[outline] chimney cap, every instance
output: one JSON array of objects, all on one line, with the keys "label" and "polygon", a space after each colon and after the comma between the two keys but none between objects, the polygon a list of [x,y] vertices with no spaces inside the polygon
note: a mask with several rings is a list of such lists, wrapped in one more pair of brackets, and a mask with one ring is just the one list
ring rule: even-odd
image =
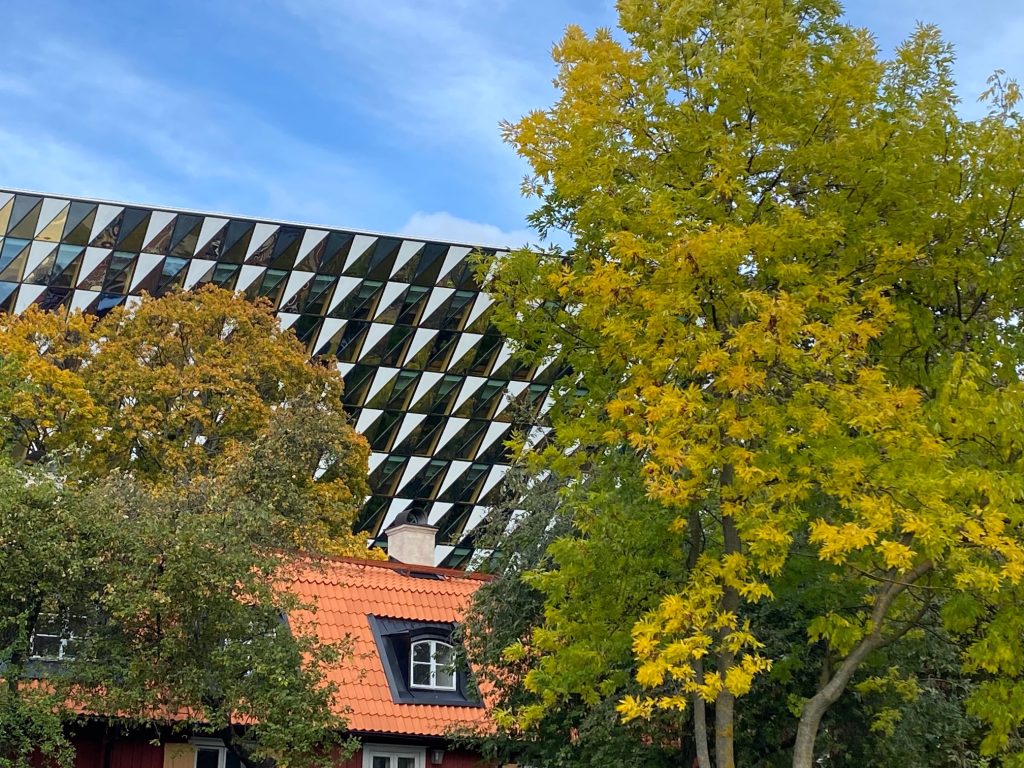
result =
[{"label": "chimney cap", "polygon": [[424,526],[428,526],[428,513],[421,507],[415,506],[411,506],[398,516],[395,521],[393,527],[404,524]]}]

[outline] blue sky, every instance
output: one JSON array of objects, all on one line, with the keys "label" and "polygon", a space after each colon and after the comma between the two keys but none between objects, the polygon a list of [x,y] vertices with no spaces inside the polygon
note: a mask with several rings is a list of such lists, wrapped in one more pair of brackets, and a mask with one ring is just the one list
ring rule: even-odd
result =
[{"label": "blue sky", "polygon": [[[609,0],[181,0],[158,2],[131,0],[6,0],[0,84],[0,187],[12,187],[493,244],[522,245],[530,236],[523,221],[532,204],[518,197],[524,166],[500,140],[496,123],[552,102],[550,47],[568,23],[590,28],[615,24],[614,3]],[[1016,0],[852,0],[846,4],[849,19],[872,30],[888,50],[922,21],[937,22],[956,47],[965,114],[977,114],[975,98],[997,66],[1024,78],[1024,5]]]}]

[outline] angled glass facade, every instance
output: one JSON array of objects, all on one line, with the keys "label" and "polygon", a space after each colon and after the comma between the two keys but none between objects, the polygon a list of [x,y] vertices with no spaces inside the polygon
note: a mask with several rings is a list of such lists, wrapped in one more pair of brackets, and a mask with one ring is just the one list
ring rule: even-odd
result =
[{"label": "angled glass facade", "polygon": [[414,506],[426,511],[429,524],[439,526],[437,563],[458,565],[472,549],[472,532],[484,517],[508,467],[502,444],[512,427],[512,400],[539,407],[556,372],[526,368],[513,361],[510,347],[488,322],[491,299],[481,291],[467,262],[472,246],[226,216],[0,190],[0,311],[19,312],[34,304],[47,309],[70,308],[103,314],[143,291],[156,296],[209,283],[271,301],[283,326],[292,328],[312,354],[335,357],[346,382],[345,404],[358,429],[371,442],[370,479],[372,495],[365,504],[358,527],[376,538],[403,512]]}]

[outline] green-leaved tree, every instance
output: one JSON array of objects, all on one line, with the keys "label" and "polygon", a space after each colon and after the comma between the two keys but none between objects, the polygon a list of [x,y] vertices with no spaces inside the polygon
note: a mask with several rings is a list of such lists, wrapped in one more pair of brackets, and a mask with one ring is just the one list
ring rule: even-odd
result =
[{"label": "green-leaved tree", "polygon": [[[569,249],[523,250],[481,266],[499,305],[496,322],[533,361],[555,359],[570,372],[554,389],[554,441],[530,458],[533,467],[570,478],[614,475],[628,451],[641,469],[644,496],[672,512],[669,534],[699,553],[682,584],[669,577],[656,587],[658,600],[632,627],[635,680],[645,692],[623,697],[619,712],[627,720],[692,709],[694,723],[713,721],[713,739],[694,728],[701,768],[735,766],[737,709],[756,681],[778,663],[765,644],[754,607],[777,598],[793,558],[811,558],[843,587],[843,596],[806,618],[805,638],[826,648],[827,664],[798,702],[791,764],[811,768],[821,722],[873,657],[941,607],[946,629],[959,637],[966,672],[983,675],[969,707],[989,728],[985,752],[1006,751],[1024,715],[1021,581],[1024,576],[1024,391],[1021,350],[1023,136],[1016,83],[994,76],[986,118],[968,121],[957,114],[950,47],[933,27],[922,26],[887,60],[867,32],[847,25],[833,0],[619,0],[620,37],[570,28],[556,48],[558,100],[506,127],[506,137],[534,169],[525,187],[541,201],[533,219],[541,232],[564,228],[573,240]],[[545,710],[560,707],[575,668],[544,665],[581,644],[562,621],[563,607],[590,588],[561,566],[538,582],[546,595],[545,622],[526,643],[539,660],[526,681]],[[582,509],[587,483],[571,481],[565,493]],[[528,729],[541,713],[530,706],[518,712],[520,726]]]},{"label": "green-leaved tree", "polygon": [[0,766],[28,766],[34,750],[68,760],[67,730],[79,716],[100,716],[134,729],[216,732],[250,765],[306,765],[345,754],[344,721],[324,673],[348,648],[320,641],[311,625],[287,621],[302,606],[286,587],[296,568],[311,568],[321,553],[366,553],[351,524],[366,490],[367,443],[355,434],[341,406],[342,379],[333,368],[310,360],[294,336],[280,330],[268,307],[213,288],[194,293],[144,299],[136,308],[96,318],[35,312],[0,320],[0,423],[13,463],[0,467],[0,672],[6,687],[0,701]]}]

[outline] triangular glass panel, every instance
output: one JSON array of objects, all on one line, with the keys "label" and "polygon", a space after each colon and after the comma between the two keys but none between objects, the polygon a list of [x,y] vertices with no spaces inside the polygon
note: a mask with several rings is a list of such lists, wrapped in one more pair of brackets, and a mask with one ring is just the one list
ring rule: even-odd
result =
[{"label": "triangular glass panel", "polygon": [[396,282],[386,282],[375,311],[373,319],[379,322],[390,323],[396,322],[399,313],[404,303],[402,299],[410,287],[408,284]]},{"label": "triangular glass panel", "polygon": [[375,249],[377,238],[368,235],[356,234],[349,250],[344,269],[344,274],[366,277]]},{"label": "triangular glass panel", "polygon": [[342,336],[343,329],[346,321],[333,318],[325,318],[315,349],[313,353],[318,356],[325,357],[331,357],[335,355]]},{"label": "triangular glass panel", "polygon": [[286,285],[288,272],[284,270],[272,270],[268,269],[264,275],[258,291],[258,295],[268,299],[276,309],[282,293]]},{"label": "triangular glass panel", "polygon": [[17,290],[20,285],[16,282],[0,282],[0,312],[9,313],[13,313],[15,301],[17,297]]},{"label": "triangular glass panel", "polygon": [[241,266],[238,264],[217,263],[213,270],[210,282],[217,286],[226,290],[234,290],[235,285]]},{"label": "triangular glass panel", "polygon": [[157,254],[141,253],[138,258],[131,288],[132,293],[143,293],[154,294],[160,282],[164,257]]},{"label": "triangular glass panel", "polygon": [[193,256],[198,243],[199,233],[202,225],[203,217],[195,215],[179,214],[172,233],[168,246],[170,256],[182,258],[189,258]]},{"label": "triangular glass panel", "polygon": [[49,282],[50,276],[57,258],[58,246],[45,246],[38,242],[33,244],[32,249],[40,245],[40,250],[45,250],[47,251],[37,263],[33,265],[28,265],[25,281],[29,283],[45,284]]},{"label": "triangular glass panel", "polygon": [[438,332],[431,345],[428,345],[429,353],[423,369],[434,371],[441,371],[446,369],[450,357],[458,342],[460,335],[457,331],[442,331]]},{"label": "triangular glass panel", "polygon": [[260,222],[255,224],[246,257],[244,263],[265,266],[269,266],[275,242],[278,226],[273,224]]},{"label": "triangular glass panel", "polygon": [[154,292],[154,296],[161,296],[168,292],[180,289],[183,284],[188,270],[189,260],[175,257],[167,257],[164,261],[157,287]]},{"label": "triangular glass panel", "polygon": [[133,252],[141,252],[145,244],[145,237],[151,214],[149,210],[134,208],[127,208],[124,212],[115,248],[120,251]]},{"label": "triangular glass panel", "polygon": [[5,233],[9,222],[11,213],[14,205],[14,196],[9,193],[0,193],[0,233]]},{"label": "triangular glass panel", "polygon": [[395,321],[397,323],[416,326],[420,313],[425,305],[430,292],[429,288],[425,286],[410,285],[406,294],[404,295],[402,304]]},{"label": "triangular glass panel", "polygon": [[324,242],[318,270],[319,272],[337,276],[341,275],[353,241],[352,233],[333,231],[328,236]]},{"label": "triangular glass panel", "polygon": [[[96,291],[100,290],[103,286],[107,271],[112,261],[113,253],[108,251],[98,262],[94,261],[90,264],[85,264],[76,287],[81,290]],[[88,252],[86,258],[90,258]]]},{"label": "triangular glass panel", "polygon": [[361,407],[365,401],[365,394],[372,380],[376,370],[375,366],[356,364],[353,368],[345,377],[345,389],[343,398],[345,406],[351,409]]},{"label": "triangular glass panel", "polygon": [[281,226],[275,240],[270,263],[270,268],[292,269],[297,255],[303,232],[301,228]]},{"label": "triangular glass panel", "polygon": [[406,240],[402,242],[401,247],[396,258],[390,279],[396,281],[408,282],[415,269],[415,263],[425,247],[425,243],[418,241]]},{"label": "triangular glass panel", "polygon": [[[46,288],[35,301],[36,305],[44,311],[54,311],[61,307],[67,306],[73,291],[69,288],[59,288],[50,286]],[[23,286],[21,292],[23,295],[27,286]]]},{"label": "triangular glass panel", "polygon": [[[177,215],[172,214],[165,225],[154,235],[149,238],[149,243],[143,247],[148,252],[164,255],[168,253],[171,241],[176,225]],[[151,220],[151,225],[147,229],[147,237],[149,232],[152,228],[153,220]],[[155,220],[158,213],[164,212],[154,212],[153,219]],[[160,218],[164,218],[165,214]]]},{"label": "triangular glass panel", "polygon": [[221,246],[228,222],[224,219],[212,216],[205,216],[201,226],[196,248],[195,257],[215,260],[219,260]]},{"label": "triangular glass panel", "polygon": [[370,259],[367,265],[367,275],[369,279],[386,281],[390,278],[402,241],[397,239],[381,237],[374,248]]},{"label": "triangular glass panel", "polygon": [[384,347],[381,352],[381,364],[385,365],[396,366],[400,364],[415,330],[410,326],[394,326],[386,338]]},{"label": "triangular glass panel", "polygon": [[409,281],[417,285],[431,286],[435,285],[447,251],[447,246],[439,243],[427,243],[419,258],[414,258],[407,266],[415,266],[410,275],[404,269],[403,272]]},{"label": "triangular glass panel", "polygon": [[8,237],[32,239],[35,233],[42,204],[42,198],[35,196],[18,194],[15,198],[7,233]]},{"label": "triangular glass panel", "polygon": [[360,346],[370,326],[369,322],[353,320],[347,323],[343,336],[339,343],[336,354],[338,360],[344,362],[355,362],[357,357]]},{"label": "triangular glass panel", "polygon": [[256,223],[248,221],[232,220],[227,225],[224,233],[221,251],[217,256],[221,261],[235,263],[243,263]]},{"label": "triangular glass panel", "polygon": [[67,244],[85,246],[89,244],[89,238],[96,215],[97,205],[78,201],[73,201],[71,205],[67,218],[64,235],[61,240]]},{"label": "triangular glass panel", "polygon": [[[100,230],[93,233],[89,244],[94,247],[112,249],[117,241],[122,224],[124,211],[116,207],[101,205],[97,211],[97,219],[92,230],[96,230],[97,226],[103,226]],[[99,217],[104,214],[108,215],[113,212],[112,218],[103,225]]]},{"label": "triangular glass panel", "polygon": [[58,247],[56,256],[48,283],[51,288],[73,288],[77,279],[77,273],[84,257],[85,248],[78,246],[63,244]]},{"label": "triangular glass panel", "polygon": [[308,347],[317,336],[320,329],[322,318],[312,315],[301,315],[292,327],[292,329],[299,341]]},{"label": "triangular glass panel", "polygon": [[114,251],[102,287],[103,292],[109,294],[126,294],[135,265],[135,254],[118,251]]},{"label": "triangular glass panel", "polygon": [[[286,311],[301,312],[299,313],[322,315],[330,298],[336,278],[328,275],[317,275],[311,280],[306,282],[287,303]],[[293,271],[293,274],[303,274],[298,271]]]},{"label": "triangular glass panel", "polygon": [[[364,281],[338,304],[330,313],[330,317],[357,319],[367,319],[371,318],[379,297],[383,290],[384,283],[373,281]],[[347,279],[343,276],[340,280]]]},{"label": "triangular glass panel", "polygon": [[95,300],[89,308],[89,311],[101,317],[109,312],[116,307],[124,303],[127,297],[123,294],[101,293],[99,297]]},{"label": "triangular glass panel", "polygon": [[304,230],[294,266],[298,270],[315,272],[319,270],[328,232],[311,228]]},{"label": "triangular glass panel", "polygon": [[[35,236],[35,239],[48,242],[59,242],[64,229],[71,204],[68,202],[61,207],[48,222],[42,219],[48,214],[44,210],[40,219],[40,223],[41,227]],[[46,208],[46,202],[50,202],[48,199],[44,204],[44,209]]]},{"label": "triangular glass panel", "polygon": [[23,241],[8,238],[4,243],[3,248],[0,252],[0,281],[12,281],[17,282],[22,280],[22,276],[29,251],[28,243],[19,248],[16,244]]}]

